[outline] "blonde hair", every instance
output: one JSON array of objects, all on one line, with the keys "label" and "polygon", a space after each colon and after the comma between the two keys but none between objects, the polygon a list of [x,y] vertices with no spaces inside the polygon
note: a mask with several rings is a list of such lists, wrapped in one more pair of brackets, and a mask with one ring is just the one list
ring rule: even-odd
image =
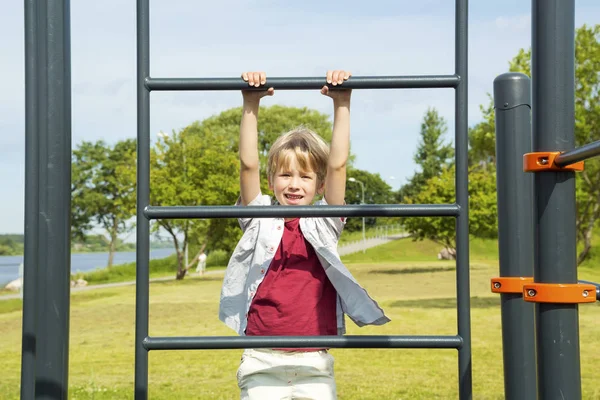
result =
[{"label": "blonde hair", "polygon": [[278,171],[289,167],[293,156],[301,169],[305,171],[311,171],[315,172],[320,183],[324,182],[327,171],[327,165],[329,154],[329,146],[318,134],[307,128],[303,127],[299,127],[283,134],[275,141],[269,150],[268,154],[267,171],[267,176],[271,180]]}]

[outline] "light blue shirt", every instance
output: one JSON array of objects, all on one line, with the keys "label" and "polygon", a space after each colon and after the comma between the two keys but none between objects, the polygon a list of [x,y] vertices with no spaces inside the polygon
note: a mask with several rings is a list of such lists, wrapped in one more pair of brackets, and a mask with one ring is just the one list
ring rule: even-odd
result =
[{"label": "light blue shirt", "polygon": [[[240,218],[239,222],[244,232],[230,259],[226,270],[221,293],[219,315],[220,320],[240,335],[244,335],[247,323],[247,313],[253,298],[269,267],[283,236],[284,218]],[[337,251],[337,244],[344,225],[342,219],[335,217],[300,218],[300,228],[306,240],[312,245],[319,260],[337,293],[337,319],[338,335],[345,334],[344,313],[359,326],[370,325],[382,325],[390,321],[378,305],[358,283],[342,262]],[[248,206],[272,206],[273,202],[270,196],[259,194]],[[326,205],[325,200],[321,200],[314,205]]]}]

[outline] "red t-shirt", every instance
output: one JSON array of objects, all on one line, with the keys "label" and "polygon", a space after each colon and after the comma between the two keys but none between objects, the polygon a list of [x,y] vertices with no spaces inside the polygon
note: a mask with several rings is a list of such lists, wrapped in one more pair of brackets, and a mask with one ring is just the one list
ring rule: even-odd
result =
[{"label": "red t-shirt", "polygon": [[247,328],[245,332],[247,336],[304,336],[337,335],[336,301],[337,297],[335,289],[327,277],[312,246],[306,241],[299,227],[299,218],[285,222],[283,237],[264,279],[259,286],[248,312]]}]

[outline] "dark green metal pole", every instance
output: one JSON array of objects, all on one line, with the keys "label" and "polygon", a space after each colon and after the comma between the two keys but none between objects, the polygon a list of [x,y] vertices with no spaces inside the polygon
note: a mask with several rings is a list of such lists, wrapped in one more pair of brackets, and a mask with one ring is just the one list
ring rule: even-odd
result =
[{"label": "dark green metal pole", "polygon": [[469,244],[468,171],[468,0],[457,0],[455,7],[455,70],[460,79],[460,83],[455,90],[455,121],[456,203],[462,208],[456,220],[457,272],[457,311],[458,333],[463,340],[463,346],[458,350],[459,399],[464,400],[472,398],[472,360],[470,314]]},{"label": "dark green metal pole", "polygon": [[[533,175],[523,171],[523,154],[531,152],[531,81],[526,75],[518,73],[508,73],[498,76],[494,81],[494,100],[496,131],[496,167],[500,277],[533,277],[533,237],[534,233],[533,198]],[[536,399],[536,374],[534,330],[534,304],[523,302],[522,293],[501,293],[502,334],[505,398],[509,400],[524,399]]]},{"label": "dark green metal pole", "polygon": [[150,236],[149,229],[149,221],[144,214],[144,209],[149,205],[150,161],[150,91],[145,87],[144,80],[150,75],[149,26],[149,0],[137,0],[137,7],[137,155],[138,159],[137,166],[136,257],[136,294],[135,371],[135,400],[148,399],[148,352],[144,346],[144,339],[148,336],[149,328],[149,245]]},{"label": "dark green metal pole", "polygon": [[36,296],[38,271],[37,269],[39,224],[38,226],[39,204],[39,193],[38,189],[39,179],[39,118],[38,99],[41,98],[37,82],[40,74],[39,67],[43,58],[38,55],[38,15],[41,4],[34,0],[26,0],[24,5],[25,13],[25,156],[25,224],[23,291],[22,344],[21,371],[21,400],[33,400],[35,395],[35,368],[37,335],[36,330]]},{"label": "dark green metal pole", "polygon": [[[532,77],[533,99],[533,151],[559,151],[573,149],[575,144],[574,135],[575,45],[574,0],[532,0]],[[535,238],[534,281],[540,283],[577,283],[575,205],[575,172],[550,171],[534,173],[536,214],[537,221]],[[578,319],[578,305],[541,303],[536,306],[537,365],[539,390],[538,399],[581,399],[581,385]]]},{"label": "dark green metal pole", "polygon": [[[27,164],[27,178],[37,178],[36,182],[27,182],[28,196],[26,254],[27,260],[25,285],[26,291],[35,289],[35,329],[32,336],[30,317],[33,295],[27,292],[24,312],[28,332],[23,345],[27,353],[23,355],[23,385],[31,385],[31,362],[35,359],[34,388],[35,399],[67,399],[68,391],[69,312],[70,302],[70,234],[71,158],[71,77],[70,54],[70,0],[49,0],[41,2],[26,2],[27,38],[27,60],[35,65],[27,65],[27,116],[34,119],[27,125],[28,143],[33,153],[27,156],[39,156],[37,164],[31,159]],[[31,387],[22,387],[22,393],[27,397],[32,395]],[[32,270],[36,273],[35,284],[30,281]]]}]

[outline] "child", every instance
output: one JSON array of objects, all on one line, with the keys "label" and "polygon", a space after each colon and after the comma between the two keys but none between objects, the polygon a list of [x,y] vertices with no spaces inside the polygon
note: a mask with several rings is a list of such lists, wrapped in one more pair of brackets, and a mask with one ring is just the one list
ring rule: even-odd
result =
[{"label": "child", "polygon": [[[377,304],[356,281],[342,263],[337,252],[337,243],[344,225],[344,218],[243,218],[239,220],[244,233],[228,264],[222,288],[219,317],[222,321],[241,335],[256,336],[298,336],[341,335],[345,333],[344,313],[359,326],[384,324],[389,321]],[[334,123],[330,148],[317,134],[305,128],[297,128],[279,137],[269,150],[267,169],[269,188],[274,192],[275,200],[260,192],[257,120],[260,98],[274,94],[273,88],[263,91],[243,91],[243,113],[240,128],[240,180],[241,196],[236,205],[310,205],[317,194],[324,194],[324,198],[315,204],[343,205],[346,181],[346,167],[349,151],[350,98],[352,90],[331,90],[325,85],[320,92],[334,100]],[[333,371],[333,357],[324,349],[245,349],[237,375],[242,399],[336,399],[336,388]],[[326,81],[333,86],[342,85],[351,75],[345,71],[327,71]],[[241,76],[250,86],[259,87],[266,83],[265,73],[249,72]]]}]

